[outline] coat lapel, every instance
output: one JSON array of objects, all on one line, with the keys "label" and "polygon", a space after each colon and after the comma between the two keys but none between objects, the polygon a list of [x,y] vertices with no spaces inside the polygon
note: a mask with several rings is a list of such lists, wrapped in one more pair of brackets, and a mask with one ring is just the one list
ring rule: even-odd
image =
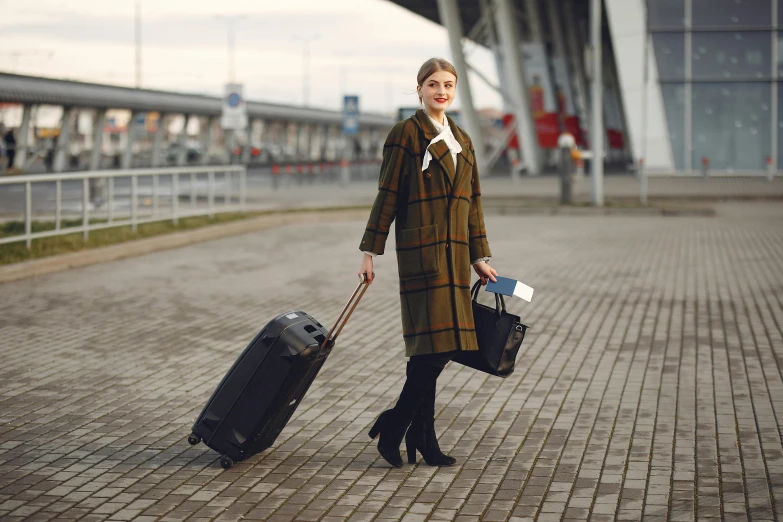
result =
[{"label": "coat lapel", "polygon": [[[419,109],[415,114],[414,119],[422,130],[426,144],[424,145],[430,153],[433,160],[438,162],[446,176],[448,183],[453,186],[455,185],[456,169],[449,149],[444,140],[441,140],[430,145],[429,144],[438,134],[437,130],[430,119],[423,110]],[[450,119],[448,124],[452,125],[453,123]]]},{"label": "coat lapel", "polygon": [[441,140],[432,144],[428,148],[433,160],[438,162],[446,175],[449,184],[453,185],[455,177],[455,167],[450,150],[444,141]]},{"label": "coat lapel", "polygon": [[457,165],[456,163],[454,182],[452,188],[452,193],[454,196],[467,176],[470,176],[475,158],[471,152],[467,138],[460,128],[454,123],[452,119],[447,116],[452,132],[462,148],[462,150],[457,156]]}]

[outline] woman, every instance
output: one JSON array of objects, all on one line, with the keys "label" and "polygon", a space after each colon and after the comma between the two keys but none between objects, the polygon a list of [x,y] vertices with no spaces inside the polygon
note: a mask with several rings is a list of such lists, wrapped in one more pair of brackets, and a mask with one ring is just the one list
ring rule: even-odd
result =
[{"label": "woman", "polygon": [[392,221],[396,221],[395,230],[404,341],[408,358],[407,378],[395,407],[382,413],[368,433],[372,439],[379,435],[378,451],[394,467],[403,466],[399,446],[405,436],[409,463],[415,463],[417,449],[429,465],[450,466],[457,460],[440,452],[434,427],[434,406],[437,377],[457,350],[477,350],[470,292],[471,264],[485,286],[488,279],[495,281],[496,271],[487,264],[490,254],[484,226],[477,166],[471,138],[444,114],[456,95],[457,72],[447,60],[433,58],[422,64],[417,77],[417,92],[423,108],[408,119],[397,123],[390,132],[384,146],[378,193],[360,247],[364,254],[359,275],[373,282],[373,256],[383,254]]}]

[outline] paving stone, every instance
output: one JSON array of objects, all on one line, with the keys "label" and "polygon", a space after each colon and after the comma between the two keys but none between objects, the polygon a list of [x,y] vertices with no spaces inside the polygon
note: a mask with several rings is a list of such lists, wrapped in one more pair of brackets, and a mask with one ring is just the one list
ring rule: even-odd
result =
[{"label": "paving stone", "polygon": [[459,459],[454,468],[432,468],[423,463],[395,470],[382,460],[365,434],[379,413],[395,402],[405,375],[393,243],[376,262],[377,277],[304,400],[272,448],[224,472],[210,449],[185,443],[191,423],[236,356],[267,320],[283,311],[303,309],[330,325],[353,288],[363,222],[291,226],[0,285],[0,515],[1,519],[130,520],[449,520],[612,520],[777,519],[783,502],[783,449],[779,430],[783,417],[783,269],[783,211],[779,204],[721,205],[717,217],[603,216],[486,216],[493,261],[500,274],[518,278],[537,289],[532,304],[509,298],[506,306],[530,326],[513,375],[499,380],[451,363],[439,381],[436,424],[442,448]]}]

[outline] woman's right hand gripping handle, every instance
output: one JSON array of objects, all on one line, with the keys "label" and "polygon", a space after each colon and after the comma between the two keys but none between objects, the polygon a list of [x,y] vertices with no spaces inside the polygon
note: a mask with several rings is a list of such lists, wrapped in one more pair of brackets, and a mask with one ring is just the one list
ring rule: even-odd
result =
[{"label": "woman's right hand gripping handle", "polygon": [[375,275],[373,271],[373,257],[367,254],[363,254],[363,257],[358,275],[360,279],[364,279],[365,275],[368,283],[372,283]]}]

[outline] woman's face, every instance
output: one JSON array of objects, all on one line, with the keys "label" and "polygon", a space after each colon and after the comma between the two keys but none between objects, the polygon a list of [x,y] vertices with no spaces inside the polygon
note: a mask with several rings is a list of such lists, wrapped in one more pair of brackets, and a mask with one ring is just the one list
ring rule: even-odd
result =
[{"label": "woman's face", "polygon": [[456,77],[452,73],[440,70],[435,72],[424,81],[422,85],[417,87],[418,94],[422,99],[424,106],[428,113],[441,115],[452,103],[456,94]]}]

